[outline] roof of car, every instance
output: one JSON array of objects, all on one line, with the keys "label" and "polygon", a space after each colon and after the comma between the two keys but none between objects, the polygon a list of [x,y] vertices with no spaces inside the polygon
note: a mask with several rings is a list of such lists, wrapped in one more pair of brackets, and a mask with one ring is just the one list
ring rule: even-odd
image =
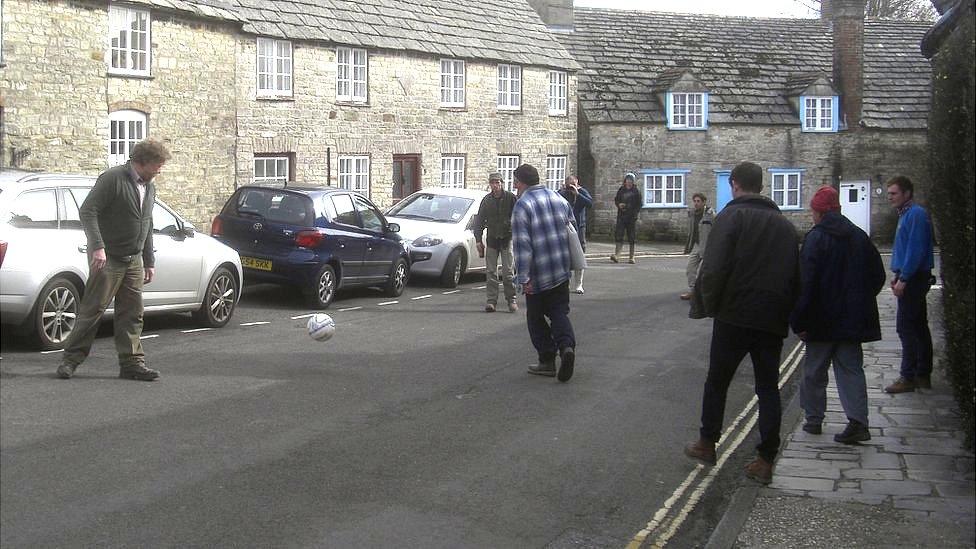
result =
[{"label": "roof of car", "polygon": [[0,185],[6,188],[14,184],[24,187],[29,186],[44,186],[45,183],[52,182],[82,182],[90,184],[96,180],[94,176],[87,175],[58,173],[34,172],[13,168],[3,168],[0,172]]},{"label": "roof of car", "polygon": [[412,194],[430,194],[479,199],[488,194],[488,189],[455,188],[433,187],[425,187]]}]

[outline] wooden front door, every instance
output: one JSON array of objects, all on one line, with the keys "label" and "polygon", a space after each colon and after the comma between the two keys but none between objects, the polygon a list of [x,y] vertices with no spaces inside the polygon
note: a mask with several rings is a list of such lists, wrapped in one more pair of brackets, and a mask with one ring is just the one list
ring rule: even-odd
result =
[{"label": "wooden front door", "polygon": [[420,189],[421,185],[420,170],[420,155],[393,155],[393,177],[392,198],[394,203]]}]

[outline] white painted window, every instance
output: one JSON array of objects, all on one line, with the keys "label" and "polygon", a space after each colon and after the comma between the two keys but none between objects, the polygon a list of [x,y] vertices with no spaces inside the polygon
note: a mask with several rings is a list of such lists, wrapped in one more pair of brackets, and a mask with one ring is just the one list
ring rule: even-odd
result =
[{"label": "white painted window", "polygon": [[336,96],[337,101],[363,103],[367,102],[367,51],[363,49],[344,48],[340,47],[337,51],[337,73]]},{"label": "white painted window", "polygon": [[290,41],[265,38],[257,38],[257,95],[263,97],[291,97],[293,92],[292,83],[293,62],[292,45]]},{"label": "white painted window", "polygon": [[106,57],[109,72],[113,74],[135,75],[148,76],[150,72],[150,14],[148,10],[110,4],[108,13],[109,19],[109,32]]},{"label": "white painted window", "polygon": [[513,191],[514,173],[515,169],[520,165],[520,156],[516,155],[498,155],[496,164],[498,173],[504,178],[504,188],[509,191]]},{"label": "white painted window", "polygon": [[109,113],[109,124],[108,163],[109,167],[123,164],[129,160],[129,153],[134,145],[148,137],[148,117],[146,113],[134,110],[122,110]]},{"label": "white painted window", "polygon": [[549,115],[567,115],[567,73],[562,71],[549,71],[549,88],[548,105]]},{"label": "white painted window", "polygon": [[802,174],[798,171],[779,171],[775,172],[771,172],[772,182],[770,189],[771,194],[771,198],[781,209],[797,209],[801,208],[801,192]]},{"label": "white painted window", "polygon": [[338,176],[339,180],[339,186],[344,189],[356,191],[368,196],[370,188],[369,172],[370,164],[368,156],[338,156],[339,168]]},{"label": "white painted window", "polygon": [[547,187],[553,190],[558,190],[562,185],[566,176],[567,156],[547,156],[546,163],[546,183]]},{"label": "white painted window", "polygon": [[268,155],[266,156],[256,156],[253,160],[254,171],[253,182],[258,184],[284,185],[289,181],[290,167],[290,155]]},{"label": "white painted window", "polygon": [[670,93],[669,111],[669,128],[674,129],[705,129],[705,121],[706,97],[704,93]]},{"label": "white painted window", "polygon": [[442,156],[441,169],[441,187],[450,188],[465,188],[465,157],[461,156]]},{"label": "white painted window", "polygon": [[497,70],[497,108],[501,110],[521,110],[521,80],[522,70],[520,66],[515,65],[499,64]]},{"label": "white painted window", "polygon": [[835,130],[834,123],[834,97],[821,97],[803,96],[803,131],[821,131],[830,132]]},{"label": "white painted window", "polygon": [[463,60],[447,59],[442,59],[440,62],[441,70],[440,75],[441,107],[465,107],[465,65]]},{"label": "white painted window", "polygon": [[679,207],[684,206],[685,188],[685,173],[662,172],[660,173],[644,173],[644,188],[643,193],[644,207]]}]

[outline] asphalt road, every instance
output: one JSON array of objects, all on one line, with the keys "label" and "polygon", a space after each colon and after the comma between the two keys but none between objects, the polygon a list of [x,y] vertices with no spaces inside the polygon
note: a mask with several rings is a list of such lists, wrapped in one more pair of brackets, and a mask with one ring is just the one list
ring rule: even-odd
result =
[{"label": "asphalt road", "polygon": [[[322,344],[307,337],[304,316],[310,313],[296,292],[268,285],[249,286],[231,324],[221,330],[197,331],[188,315],[148,318],[144,342],[150,366],[162,371],[162,379],[151,383],[118,380],[110,332],[104,325],[93,354],[70,381],[53,376],[60,354],[38,354],[5,332],[0,348],[0,543],[4,547],[517,547],[623,547],[667,527],[671,546],[702,546],[741,477],[738,468],[751,457],[754,433],[712,478],[681,454],[682,445],[696,436],[711,323],[687,319],[687,303],[676,298],[683,288],[685,257],[642,258],[636,267],[594,260],[586,276],[586,295],[572,297],[572,317],[578,340],[576,373],[569,384],[525,374],[536,358],[526,333],[524,311],[484,313],[483,277],[468,277],[457,291],[446,291],[430,281],[416,281],[395,301],[369,289],[341,295],[328,312],[337,320],[336,338]],[[726,421],[736,418],[753,397],[751,367],[741,367],[730,392]],[[674,501],[700,486],[702,500],[684,513]],[[786,341],[784,360],[795,342]]]}]

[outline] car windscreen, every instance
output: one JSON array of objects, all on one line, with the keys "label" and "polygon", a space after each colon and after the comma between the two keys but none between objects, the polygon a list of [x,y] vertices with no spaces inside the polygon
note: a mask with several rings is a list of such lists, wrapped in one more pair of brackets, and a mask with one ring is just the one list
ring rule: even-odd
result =
[{"label": "car windscreen", "polygon": [[233,204],[233,213],[242,216],[250,216],[262,218],[268,221],[294,225],[310,225],[314,217],[311,208],[311,201],[307,196],[277,189],[263,188],[241,190]]},{"label": "car windscreen", "polygon": [[392,207],[386,214],[389,216],[445,223],[459,223],[475,201],[470,198],[459,197],[429,193],[416,193]]}]

